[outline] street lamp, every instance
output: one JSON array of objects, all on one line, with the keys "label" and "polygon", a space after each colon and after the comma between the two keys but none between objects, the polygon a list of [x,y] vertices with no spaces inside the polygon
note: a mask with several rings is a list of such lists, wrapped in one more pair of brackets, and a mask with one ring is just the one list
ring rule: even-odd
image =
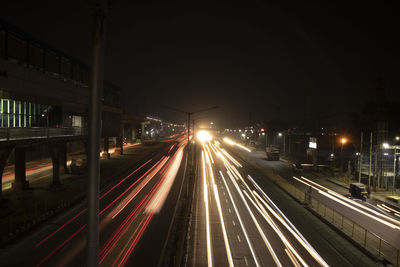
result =
[{"label": "street lamp", "polygon": [[343,174],[343,147],[347,142],[348,140],[346,138],[342,137],[340,140],[341,146],[341,165],[340,163],[341,174]]},{"label": "street lamp", "polygon": [[[382,146],[385,149],[394,149],[393,160],[393,177],[392,194],[393,194],[395,190],[395,186],[396,170],[396,163],[397,149],[399,149],[399,147],[397,146],[391,146],[387,143],[383,143]],[[388,155],[387,151],[386,153],[385,151],[384,155]]]},{"label": "street lamp", "polygon": [[347,143],[348,140],[345,138],[341,138],[340,142],[341,142],[343,148],[343,145]]}]

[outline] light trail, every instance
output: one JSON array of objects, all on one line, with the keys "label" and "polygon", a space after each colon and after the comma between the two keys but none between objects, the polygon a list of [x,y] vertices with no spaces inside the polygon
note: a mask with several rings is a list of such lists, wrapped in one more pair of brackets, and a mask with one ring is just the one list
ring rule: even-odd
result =
[{"label": "light trail", "polygon": [[135,173],[146,165],[151,161],[153,160],[151,159],[149,160],[136,169],[124,178],[117,183],[117,184],[112,187],[105,193],[100,196],[100,199],[104,198],[107,195],[123,182],[130,177]]},{"label": "light trail", "polygon": [[259,212],[263,218],[267,221],[271,228],[272,228],[282,241],[285,246],[286,247],[290,250],[303,265],[304,266],[308,266],[307,264],[298,253],[293,246],[279,228],[276,224],[268,214],[259,202],[255,198],[256,202],[249,196],[247,192],[243,190],[244,193],[249,200]]},{"label": "light trail", "polygon": [[[35,247],[38,247],[44,243],[58,232],[69,224],[76,219],[86,211],[87,210],[86,208],[82,210],[72,218],[65,223],[60,227],[57,229],[52,233],[42,240],[35,245]],[[152,159],[150,159],[132,172],[123,179],[100,197],[99,199],[101,199],[104,197],[113,190],[124,181],[135,173],[149,163]]]},{"label": "light trail", "polygon": [[165,164],[168,160],[170,156],[168,156],[163,159],[153,171],[146,176],[144,180],[142,180],[138,186],[129,194],[125,200],[120,203],[114,210],[116,212],[112,215],[112,219],[113,219],[124,210],[127,205],[137,196],[142,189],[146,186]]},{"label": "light trail", "polygon": [[227,152],[223,149],[220,148],[220,151],[228,158],[238,167],[242,167],[242,165],[238,162]]},{"label": "light trail", "polygon": [[149,195],[146,195],[135,208],[123,221],[119,226],[117,229],[105,243],[102,247],[99,254],[100,259],[99,263],[102,263],[106,256],[108,255],[110,251],[118,241],[119,241],[123,234],[126,229],[126,226],[130,226],[127,224],[132,222],[137,216],[138,212],[144,204],[147,199]]},{"label": "light trail", "polygon": [[[297,230],[296,228],[292,229],[293,225],[290,227],[283,218],[276,213],[258,194],[256,191],[253,191],[253,194],[263,203],[265,207],[267,207],[271,214],[272,214],[280,221],[282,225],[284,225],[287,230],[292,234],[307,251],[320,265],[325,266],[327,267],[328,265],[322,258],[315,250],[305,239],[303,236],[298,235]],[[266,216],[267,214],[263,207],[262,209],[265,213]],[[296,231],[293,230],[295,229]]]},{"label": "light trail", "polygon": [[257,221],[253,213],[247,203],[244,197],[240,188],[237,184],[235,179],[232,176],[229,171],[227,172],[238,193],[246,207],[253,221],[261,236],[271,255],[277,266],[281,267],[282,265],[279,260],[272,246],[265,235],[261,227]]},{"label": "light trail", "polygon": [[347,202],[355,205],[372,213],[376,215],[384,218],[394,223],[399,225],[400,223],[399,221],[392,218],[376,211],[370,208],[344,196],[319,184],[302,176],[300,177],[305,180],[307,180],[306,181],[315,185],[325,190],[330,194]]},{"label": "light trail", "polygon": [[212,252],[212,248],[210,232],[209,210],[208,199],[208,190],[207,186],[206,169],[205,164],[204,149],[202,152],[202,157],[203,177],[203,181],[204,199],[206,214],[206,230],[207,250],[207,259],[208,265],[209,267],[213,266]]},{"label": "light trail", "polygon": [[280,221],[282,225],[284,225],[299,242],[310,254],[317,262],[323,266],[329,266],[323,259],[304,237],[277,206],[275,204],[266,194],[250,175],[247,176],[253,184],[272,206],[273,208],[269,205],[254,191],[254,195],[263,203],[265,207],[267,207],[271,214]]},{"label": "light trail", "polygon": [[46,261],[55,253],[59,250],[75,236],[83,230],[87,225],[88,224],[85,224],[64,241],[64,242],[57,247],[49,254],[37,264],[35,266],[37,267],[41,265]]},{"label": "light trail", "polygon": [[[122,225],[118,228],[107,242],[108,242],[102,250],[101,263],[105,258],[110,252],[110,251],[121,238],[123,234],[126,234],[128,229],[139,214],[146,214],[146,212],[140,212],[148,209],[149,203],[153,200],[156,193],[160,190],[160,186],[164,183],[166,175],[168,174],[164,174],[157,182],[150,191],[142,200],[132,213],[124,221]],[[154,214],[153,212],[150,212],[149,215],[145,215],[146,217],[145,222],[140,230],[136,236],[132,235],[129,240],[124,247],[120,252],[119,255],[113,265],[114,266],[117,262],[126,248],[128,248],[123,258],[118,266],[125,264],[129,256],[140,239],[150,221]],[[169,165],[171,159],[165,164],[165,165]],[[133,241],[129,247],[129,243],[133,240]],[[143,223],[143,220],[142,220],[139,225]],[[158,165],[162,166],[163,164]]]},{"label": "light trail", "polygon": [[147,207],[146,210],[147,213],[151,212],[154,213],[158,213],[162,207],[167,197],[174,182],[182,161],[183,157],[183,148],[179,148],[178,152],[175,155],[172,160],[171,166],[167,169],[166,177],[163,182],[152,201],[150,203]]},{"label": "light trail", "polygon": [[121,194],[110,203],[102,210],[101,210],[99,214],[101,215],[102,214],[107,210],[117,201],[124,195],[133,187],[145,177],[146,177],[148,173],[152,171],[158,164],[160,162],[166,157],[164,156],[148,170],[139,178],[132,184]]},{"label": "light trail", "polygon": [[[278,211],[278,213],[273,210],[254,190],[251,190],[237,169],[229,163],[225,156],[232,161],[233,157],[226,152],[225,151],[224,155],[220,154],[220,157],[228,171],[228,174],[232,180],[234,175],[236,179],[240,179],[247,190],[256,198],[254,195],[256,194],[259,199],[262,200],[263,204],[267,206],[272,213],[291,233],[310,254],[317,262],[323,266],[328,266],[324,260],[320,256],[301,234],[276,206],[268,197],[269,200]],[[295,255],[301,263],[307,265],[301,257],[296,251],[291,243],[287,239],[276,224],[272,219],[266,212],[264,207],[262,212],[256,204],[256,207],[261,214],[267,221],[281,239],[285,246],[289,248],[292,257]],[[259,190],[266,196],[266,195],[250,176],[248,176],[255,186]],[[297,260],[294,261],[291,257],[292,262],[296,265]],[[261,207],[262,207],[259,201],[256,200]],[[245,195],[248,193],[244,191]],[[262,214],[264,210],[265,214]],[[268,218],[264,217],[268,215]]]},{"label": "light trail", "polygon": [[[156,184],[152,189],[149,194],[145,196],[133,212],[129,215],[132,215],[125,221],[131,224],[138,214],[137,214],[136,210],[140,209],[149,197],[152,198],[157,190],[164,179],[165,174]],[[63,242],[54,250],[38,263],[37,266],[41,265],[47,260],[55,253],[59,250],[81,231],[86,228],[87,224],[85,224],[77,231]],[[158,164],[166,157],[163,157],[148,170],[126,190],[109,204],[107,207],[102,210],[99,214],[101,214],[107,210],[112,204],[120,198],[131,188],[147,175]],[[80,216],[86,211],[86,208],[77,214],[64,224],[51,234],[37,244],[35,246],[40,246],[58,232]],[[129,177],[149,163],[153,159],[150,159],[127,176],[101,196],[99,199],[103,198]],[[113,239],[115,239],[116,235],[114,235],[109,243],[115,243]],[[121,224],[118,231],[123,231],[121,230],[125,226]],[[103,253],[107,250],[107,243],[106,246],[102,251]],[[128,255],[132,251],[134,246],[131,246]],[[138,237],[139,239],[144,230],[144,228],[142,232]],[[168,163],[164,165],[168,165],[169,161]],[[153,213],[150,214],[153,216]],[[136,216],[132,216],[136,214]],[[164,159],[167,160],[168,158]],[[182,147],[182,145],[179,146]],[[149,203],[149,201],[146,202]]]},{"label": "light trail", "polygon": [[231,145],[234,145],[248,152],[250,152],[252,151],[248,148],[238,143],[237,143],[226,137],[222,139],[227,143]]},{"label": "light trail", "polygon": [[208,154],[210,158],[212,164],[214,164],[214,161],[210,151],[208,147],[208,144],[206,144],[205,147]]},{"label": "light trail", "polygon": [[232,254],[230,248],[228,239],[226,231],[225,224],[222,212],[218,190],[216,184],[213,185],[215,198],[216,199],[217,205],[218,210],[221,223],[221,227],[223,234],[226,251],[227,256],[228,258],[229,266],[233,267],[234,266],[233,263]]},{"label": "light trail", "polygon": [[232,195],[225,179],[224,176],[220,170],[219,172],[224,183],[231,201],[238,219],[239,221],[239,223],[245,236],[246,240],[248,244],[252,255],[255,262],[256,266],[260,266],[260,265],[255,254],[253,247],[249,238],[246,230],[243,224],[243,222],[237,208],[232,196]]},{"label": "light trail", "polygon": [[398,211],[384,204],[382,204],[382,206],[391,211],[396,215],[400,215],[400,211]]},{"label": "light trail", "polygon": [[[319,193],[343,205],[364,215],[396,230],[400,230],[400,228],[396,225],[373,215],[374,213],[375,214],[385,218],[391,221],[398,223],[398,221],[387,216],[383,214],[377,212],[367,207],[365,207],[356,202],[346,198],[335,192],[328,189],[327,188],[328,192],[323,191],[312,184],[316,184],[310,180],[311,184],[298,178],[294,176],[293,177],[294,179],[313,188],[314,189]],[[368,213],[363,210],[356,207],[356,206],[360,207],[369,211],[373,214]]]}]

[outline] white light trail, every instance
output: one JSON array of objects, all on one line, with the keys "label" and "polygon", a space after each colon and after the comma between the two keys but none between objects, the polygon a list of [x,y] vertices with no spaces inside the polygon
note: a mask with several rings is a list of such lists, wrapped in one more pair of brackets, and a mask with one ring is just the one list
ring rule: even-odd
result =
[{"label": "white light trail", "polygon": [[287,239],[276,224],[268,214],[260,203],[256,200],[258,202],[258,206],[254,201],[248,194],[248,193],[243,190],[245,195],[268,223],[270,226],[275,232],[277,234],[284,244],[296,257],[303,265],[304,266],[308,266],[307,264],[301,257],[292,245]]},{"label": "white light trail", "polygon": [[210,230],[209,212],[208,197],[208,192],[206,174],[204,151],[203,149],[202,153],[202,157],[203,177],[203,181],[204,199],[206,214],[206,230],[207,250],[207,258],[208,266],[211,267],[213,266],[212,252],[212,248]]},{"label": "white light trail", "polygon": [[227,190],[229,196],[235,211],[239,221],[239,223],[245,236],[246,240],[248,244],[254,260],[256,265],[256,266],[260,266],[259,262],[258,261],[253,248],[251,242],[249,238],[246,230],[244,226],[239,212],[234,201],[231,193],[228,186],[223,174],[221,173],[223,172],[219,171],[220,174]]},{"label": "white light trail", "polygon": [[276,218],[285,226],[300,243],[310,254],[317,261],[323,266],[328,266],[326,262],[323,259],[311,245],[290,221],[284,214],[266,194],[250,175],[247,176],[253,184],[259,191],[267,200],[273,207],[272,209],[255,191],[254,193],[260,200]]},{"label": "white light trail", "polygon": [[282,265],[279,260],[273,248],[269,242],[262,229],[256,219],[253,213],[247,203],[241,191],[239,186],[237,185],[236,181],[228,171],[228,176],[229,176],[236,189],[239,194],[249,213],[264,242],[268,249],[271,254],[271,255],[277,266],[281,267]]},{"label": "white light trail", "polygon": [[[294,176],[293,177],[294,179],[313,188],[319,193],[343,205],[360,213],[392,228],[400,231],[400,227],[396,225],[373,215],[374,214],[384,218],[394,222],[399,223],[398,221],[385,215],[373,210],[347,198],[333,191],[326,188],[327,192],[323,191],[320,189],[310,184],[316,184],[312,181],[311,181],[306,178],[301,177],[307,181],[304,181]],[[354,206],[357,206],[364,209],[369,211],[373,214],[368,213],[363,210],[356,207]],[[323,188],[325,188],[322,186],[317,184],[317,185]],[[312,183],[305,182],[308,181]]]},{"label": "white light trail", "polygon": [[227,143],[231,145],[233,145],[237,146],[242,149],[248,152],[250,152],[252,151],[248,148],[238,143],[237,143],[226,137],[223,140]]},{"label": "white light trail", "polygon": [[[301,236],[296,232],[298,232],[296,228],[292,229],[293,225],[290,228],[289,226],[283,219],[283,218],[278,215],[264,200],[260,197],[256,191],[253,191],[254,195],[266,206],[271,213],[272,214],[282,223],[299,242],[309,253],[313,258],[323,266],[329,266],[315,250],[306,240],[301,234]],[[295,229],[296,231],[293,230]]]},{"label": "white light trail", "polygon": [[226,231],[224,220],[221,207],[218,191],[216,184],[213,185],[215,197],[217,204],[219,215],[221,223],[221,227],[223,234],[226,251],[227,256],[228,258],[229,266],[233,267],[234,266],[233,263],[232,255],[230,249],[229,243]]},{"label": "white light trail", "polygon": [[306,178],[306,177],[301,176],[301,178],[325,190],[330,194],[335,196],[340,199],[345,201],[351,204],[353,204],[374,214],[381,217],[385,218],[385,219],[390,221],[393,223],[400,225],[400,223],[399,221],[392,218],[376,211],[355,201],[344,196],[319,184]]}]

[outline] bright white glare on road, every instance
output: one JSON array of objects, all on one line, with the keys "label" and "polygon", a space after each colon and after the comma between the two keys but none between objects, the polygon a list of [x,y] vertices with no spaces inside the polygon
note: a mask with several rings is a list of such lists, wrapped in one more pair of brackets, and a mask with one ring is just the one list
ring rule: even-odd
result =
[{"label": "bright white glare on road", "polygon": [[197,138],[202,142],[210,141],[212,140],[212,136],[206,131],[202,130],[197,133]]}]

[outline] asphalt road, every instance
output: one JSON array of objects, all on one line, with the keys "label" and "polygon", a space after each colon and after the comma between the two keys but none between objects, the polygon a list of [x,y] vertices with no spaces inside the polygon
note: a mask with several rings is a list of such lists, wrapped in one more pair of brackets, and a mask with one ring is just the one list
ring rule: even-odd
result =
[{"label": "asphalt road", "polygon": [[186,266],[296,266],[300,265],[317,266],[379,266],[380,264],[367,257],[349,241],[343,238],[296,202],[267,178],[264,174],[231,151],[231,147],[221,142],[219,146],[208,142],[198,152],[197,157],[199,168],[195,188],[190,227]]},{"label": "asphalt road", "polygon": [[[185,160],[184,152],[185,138],[181,137],[174,141],[165,142],[164,148],[150,158],[134,165],[130,171],[122,176],[111,185],[102,190],[100,200],[100,266],[121,266],[134,264],[138,266],[156,266],[161,256],[175,209],[183,178],[182,174]],[[86,211],[85,203],[81,203],[63,214],[46,223],[36,231],[29,234],[24,238],[0,251],[0,266],[85,266],[86,224]]]},{"label": "asphalt road", "polygon": [[197,156],[201,167],[198,173],[191,225],[192,229],[187,266],[298,266],[298,264],[313,266],[329,266],[318,253],[284,215],[274,203],[263,191],[249,175],[250,166],[244,165],[218,146],[207,141]]},{"label": "asphalt road", "polygon": [[349,198],[349,192],[345,189],[328,182],[324,179],[311,179],[304,173],[294,170],[289,163],[282,161],[267,161],[265,154],[260,151],[247,152],[242,150],[237,152],[243,157],[255,162],[260,165],[273,171],[293,184],[298,188],[306,192],[311,187],[310,192],[312,196],[328,206],[333,208],[339,213],[344,215],[366,229],[380,237],[395,247],[400,248],[400,218],[391,212],[388,212],[371,203]]}]

